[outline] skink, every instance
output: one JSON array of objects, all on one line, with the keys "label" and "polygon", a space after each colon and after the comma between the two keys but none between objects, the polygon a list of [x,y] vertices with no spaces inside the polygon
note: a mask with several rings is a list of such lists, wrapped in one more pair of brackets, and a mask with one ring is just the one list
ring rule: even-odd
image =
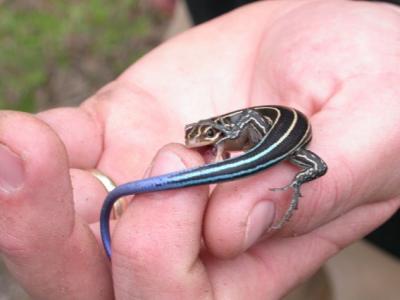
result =
[{"label": "skink", "polygon": [[[108,257],[111,258],[111,243],[109,223],[110,214],[114,203],[123,196],[209,184],[213,184],[237,179],[258,173],[284,160],[288,160],[301,168],[290,183],[284,187],[271,190],[280,190],[293,189],[293,195],[289,207],[281,220],[273,228],[279,228],[288,221],[297,207],[300,196],[301,198],[300,188],[303,183],[313,180],[325,174],[327,170],[327,164],[315,154],[305,148],[310,141],[312,136],[310,123],[304,114],[292,108],[281,106],[259,106],[239,110],[185,126],[186,146],[193,147],[212,145],[218,159],[225,159],[202,166],[126,183],[118,186],[107,195],[102,208],[100,218],[100,228],[103,244]],[[245,151],[240,155],[229,159],[229,151]]]}]

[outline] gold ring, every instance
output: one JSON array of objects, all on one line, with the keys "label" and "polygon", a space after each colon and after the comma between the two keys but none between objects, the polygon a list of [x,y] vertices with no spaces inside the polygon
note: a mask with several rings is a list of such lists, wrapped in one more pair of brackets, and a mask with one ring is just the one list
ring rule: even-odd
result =
[{"label": "gold ring", "polygon": [[[99,181],[104,187],[107,192],[111,192],[116,186],[116,185],[112,179],[100,171],[96,169],[92,169],[94,170],[90,170],[91,174],[96,178],[99,180]],[[127,198],[126,197],[122,197],[113,204],[112,217],[114,219],[120,218],[127,207],[129,203]]]}]

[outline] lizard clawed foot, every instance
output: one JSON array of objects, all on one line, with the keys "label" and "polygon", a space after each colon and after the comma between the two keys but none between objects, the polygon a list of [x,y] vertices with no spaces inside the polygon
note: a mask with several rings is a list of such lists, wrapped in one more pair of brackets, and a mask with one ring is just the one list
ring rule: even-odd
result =
[{"label": "lizard clawed foot", "polygon": [[269,188],[269,190],[274,191],[286,191],[290,188],[292,188],[294,192],[294,195],[298,197],[303,197],[303,196],[300,191],[300,185],[295,182],[293,182],[285,186],[276,188]]},{"label": "lizard clawed foot", "polygon": [[284,215],[276,224],[272,225],[268,231],[276,230],[281,229],[283,225],[289,221],[292,216],[294,212],[298,207],[299,198],[303,196],[302,195],[300,191],[300,186],[297,182],[293,182],[281,188],[270,188],[271,191],[285,191],[291,188],[293,189],[294,193],[288,208]]}]

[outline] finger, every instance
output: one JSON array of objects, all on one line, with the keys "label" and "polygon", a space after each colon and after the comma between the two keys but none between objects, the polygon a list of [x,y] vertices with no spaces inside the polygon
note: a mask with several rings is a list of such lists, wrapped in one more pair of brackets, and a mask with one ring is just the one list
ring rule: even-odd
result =
[{"label": "finger", "polygon": [[107,191],[103,184],[89,171],[86,171],[78,169],[71,169],[70,171],[71,181],[73,189],[73,196],[75,208],[76,213],[88,224],[98,222],[100,213],[101,207],[105,198],[107,194]]},{"label": "finger", "polygon": [[166,113],[150,94],[139,89],[117,82],[112,82],[100,91],[89,101],[85,103],[85,109],[92,111],[98,111],[97,116],[103,125],[104,134],[103,139],[104,141],[103,152],[97,166],[98,169],[111,178],[117,184],[119,184],[139,178],[143,173],[159,148],[172,140],[177,141],[182,140],[183,134],[183,128],[176,119],[174,115]]},{"label": "finger", "polygon": [[61,139],[66,148],[67,153],[70,166],[74,168],[90,169],[95,168],[102,152],[103,138],[102,126],[95,115],[88,110],[81,108],[58,108],[45,111],[38,114],[39,118],[51,126]]},{"label": "finger", "polygon": [[[259,290],[272,299],[280,299],[289,291],[316,272],[325,261],[353,242],[363,237],[390,218],[390,216],[400,208],[400,198],[396,198],[385,202],[367,204],[356,208],[327,224],[320,227],[315,230],[300,236],[288,238],[275,238],[260,243],[249,250],[249,253],[253,261],[261,264],[260,278],[263,278],[263,272],[268,273],[264,278],[269,280],[257,281]],[[296,270],[294,273],[290,270]]]},{"label": "finger", "polygon": [[267,299],[281,299],[289,291],[316,272],[325,261],[355,240],[360,238],[390,217],[400,206],[400,197],[387,202],[370,204],[366,205],[348,213],[328,224],[316,230],[300,236],[294,236],[290,238],[282,238],[276,237],[260,242],[241,255],[229,260],[222,260],[210,255],[202,257],[213,285],[215,298],[228,299],[264,299],[268,294]]},{"label": "finger", "polygon": [[[64,146],[50,128],[42,122],[26,114],[11,112],[1,112],[0,117],[0,158],[2,166],[0,174],[0,250],[10,271],[34,299],[110,299],[112,295],[112,287],[108,267],[90,230],[75,214],[73,208],[72,191],[69,176],[68,162]],[[16,132],[16,123],[20,129]]]},{"label": "finger", "polygon": [[[208,194],[206,186],[196,187],[136,196],[114,231],[113,240],[113,255],[112,260],[116,298],[121,299],[131,299],[135,298],[150,299],[197,299],[212,292],[206,280],[206,273],[198,258],[201,242],[202,219]],[[161,150],[157,155],[151,167],[150,176],[159,175],[201,163],[199,156],[180,146],[172,145]]]}]

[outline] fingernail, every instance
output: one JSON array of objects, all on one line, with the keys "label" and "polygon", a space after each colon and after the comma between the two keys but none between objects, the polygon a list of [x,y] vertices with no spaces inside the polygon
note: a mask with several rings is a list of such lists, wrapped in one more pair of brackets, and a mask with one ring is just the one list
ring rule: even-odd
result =
[{"label": "fingernail", "polygon": [[9,149],[6,145],[0,143],[0,191],[7,193],[11,193],[18,189],[22,186],[24,179],[24,167],[22,159],[14,152]]},{"label": "fingernail", "polygon": [[183,162],[180,157],[177,156],[174,152],[168,151],[160,151],[155,158],[150,167],[149,172],[148,172],[150,176],[156,176],[165,174],[171,172],[181,170],[185,168],[185,166]]},{"label": "fingernail", "polygon": [[247,222],[244,246],[244,250],[246,250],[252,246],[262,235],[272,224],[274,218],[275,212],[275,207],[273,203],[269,201],[261,201],[256,204],[250,213]]}]

